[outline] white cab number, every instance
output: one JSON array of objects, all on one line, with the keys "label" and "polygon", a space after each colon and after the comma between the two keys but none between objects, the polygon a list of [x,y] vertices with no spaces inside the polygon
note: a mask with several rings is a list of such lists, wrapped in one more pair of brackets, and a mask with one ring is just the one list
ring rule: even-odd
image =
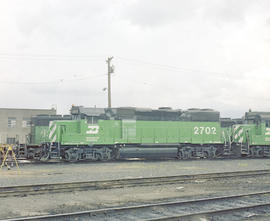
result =
[{"label": "white cab number", "polygon": [[194,129],[194,134],[198,135],[202,134],[206,134],[208,135],[212,134],[216,134],[216,127],[202,127],[204,126],[199,127],[195,126]]}]

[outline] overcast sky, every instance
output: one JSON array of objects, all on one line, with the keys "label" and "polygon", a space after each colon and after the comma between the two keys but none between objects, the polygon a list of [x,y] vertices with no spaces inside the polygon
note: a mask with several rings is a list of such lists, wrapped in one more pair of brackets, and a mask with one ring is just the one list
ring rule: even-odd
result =
[{"label": "overcast sky", "polygon": [[184,109],[189,108],[211,108],[221,111],[222,116],[240,117],[249,109],[263,111],[270,111],[270,0],[110,0],[0,0],[0,72],[1,76],[0,87],[0,107],[33,108],[50,108],[55,104],[59,114],[67,114],[72,104],[78,105],[103,107],[107,106],[107,78],[106,74],[107,66],[105,61],[108,56],[114,56],[113,63],[115,67],[115,72],[112,77],[112,103],[113,107],[132,106],[156,108],[162,106]]}]

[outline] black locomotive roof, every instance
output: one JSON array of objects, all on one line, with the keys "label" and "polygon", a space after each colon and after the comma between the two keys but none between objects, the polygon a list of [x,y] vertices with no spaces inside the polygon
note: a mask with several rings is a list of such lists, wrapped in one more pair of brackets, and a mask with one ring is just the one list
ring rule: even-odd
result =
[{"label": "black locomotive roof", "polygon": [[203,121],[218,122],[220,119],[220,112],[212,110],[213,109],[199,109],[191,108],[193,109],[188,109],[186,112],[185,110],[181,116],[181,119],[187,121]]},{"label": "black locomotive roof", "polygon": [[270,121],[270,112],[258,112],[248,111],[250,112],[246,112],[245,115],[245,119],[246,121],[253,120],[269,121]]},{"label": "black locomotive roof", "polygon": [[210,122],[217,121],[218,123],[220,116],[220,112],[209,109],[202,109],[194,108],[183,111],[180,109],[173,109],[169,107],[163,107],[156,109],[147,108],[129,107],[107,108],[98,108],[92,107],[88,108],[81,106],[72,106],[71,110],[71,114],[73,117],[73,119],[86,119],[90,120],[105,119],[113,119],[117,120],[128,119],[140,120],[151,121],[212,121]]},{"label": "black locomotive roof", "polygon": [[99,116],[103,114],[105,114],[105,109],[103,108],[90,107],[76,106],[72,106],[71,110],[70,111],[71,115],[78,115],[95,116]]},{"label": "black locomotive roof", "polygon": [[60,115],[39,115],[31,117],[31,124],[37,126],[48,126],[50,121],[59,120],[72,120],[71,115],[62,115],[64,116]]}]

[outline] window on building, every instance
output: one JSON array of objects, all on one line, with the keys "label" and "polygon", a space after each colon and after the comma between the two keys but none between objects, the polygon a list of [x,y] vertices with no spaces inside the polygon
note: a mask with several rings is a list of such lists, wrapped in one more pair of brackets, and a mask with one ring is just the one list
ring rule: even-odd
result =
[{"label": "window on building", "polygon": [[8,136],[7,140],[7,144],[15,144],[16,140],[15,138],[9,138]]},{"label": "window on building", "polygon": [[14,117],[9,117],[8,120],[8,127],[10,128],[14,128],[16,125],[16,118]]},{"label": "window on building", "polygon": [[22,125],[23,129],[24,128],[30,127],[31,124],[30,119],[26,118],[23,118]]}]

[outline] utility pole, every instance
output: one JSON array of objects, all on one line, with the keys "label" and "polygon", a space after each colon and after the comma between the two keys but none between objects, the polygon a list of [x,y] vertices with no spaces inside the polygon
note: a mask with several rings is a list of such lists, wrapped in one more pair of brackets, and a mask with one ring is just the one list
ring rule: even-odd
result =
[{"label": "utility pole", "polygon": [[108,59],[106,61],[108,65],[108,108],[111,108],[111,73],[114,73],[114,67],[115,66],[111,65],[111,60],[112,62],[113,57],[108,57]]}]

